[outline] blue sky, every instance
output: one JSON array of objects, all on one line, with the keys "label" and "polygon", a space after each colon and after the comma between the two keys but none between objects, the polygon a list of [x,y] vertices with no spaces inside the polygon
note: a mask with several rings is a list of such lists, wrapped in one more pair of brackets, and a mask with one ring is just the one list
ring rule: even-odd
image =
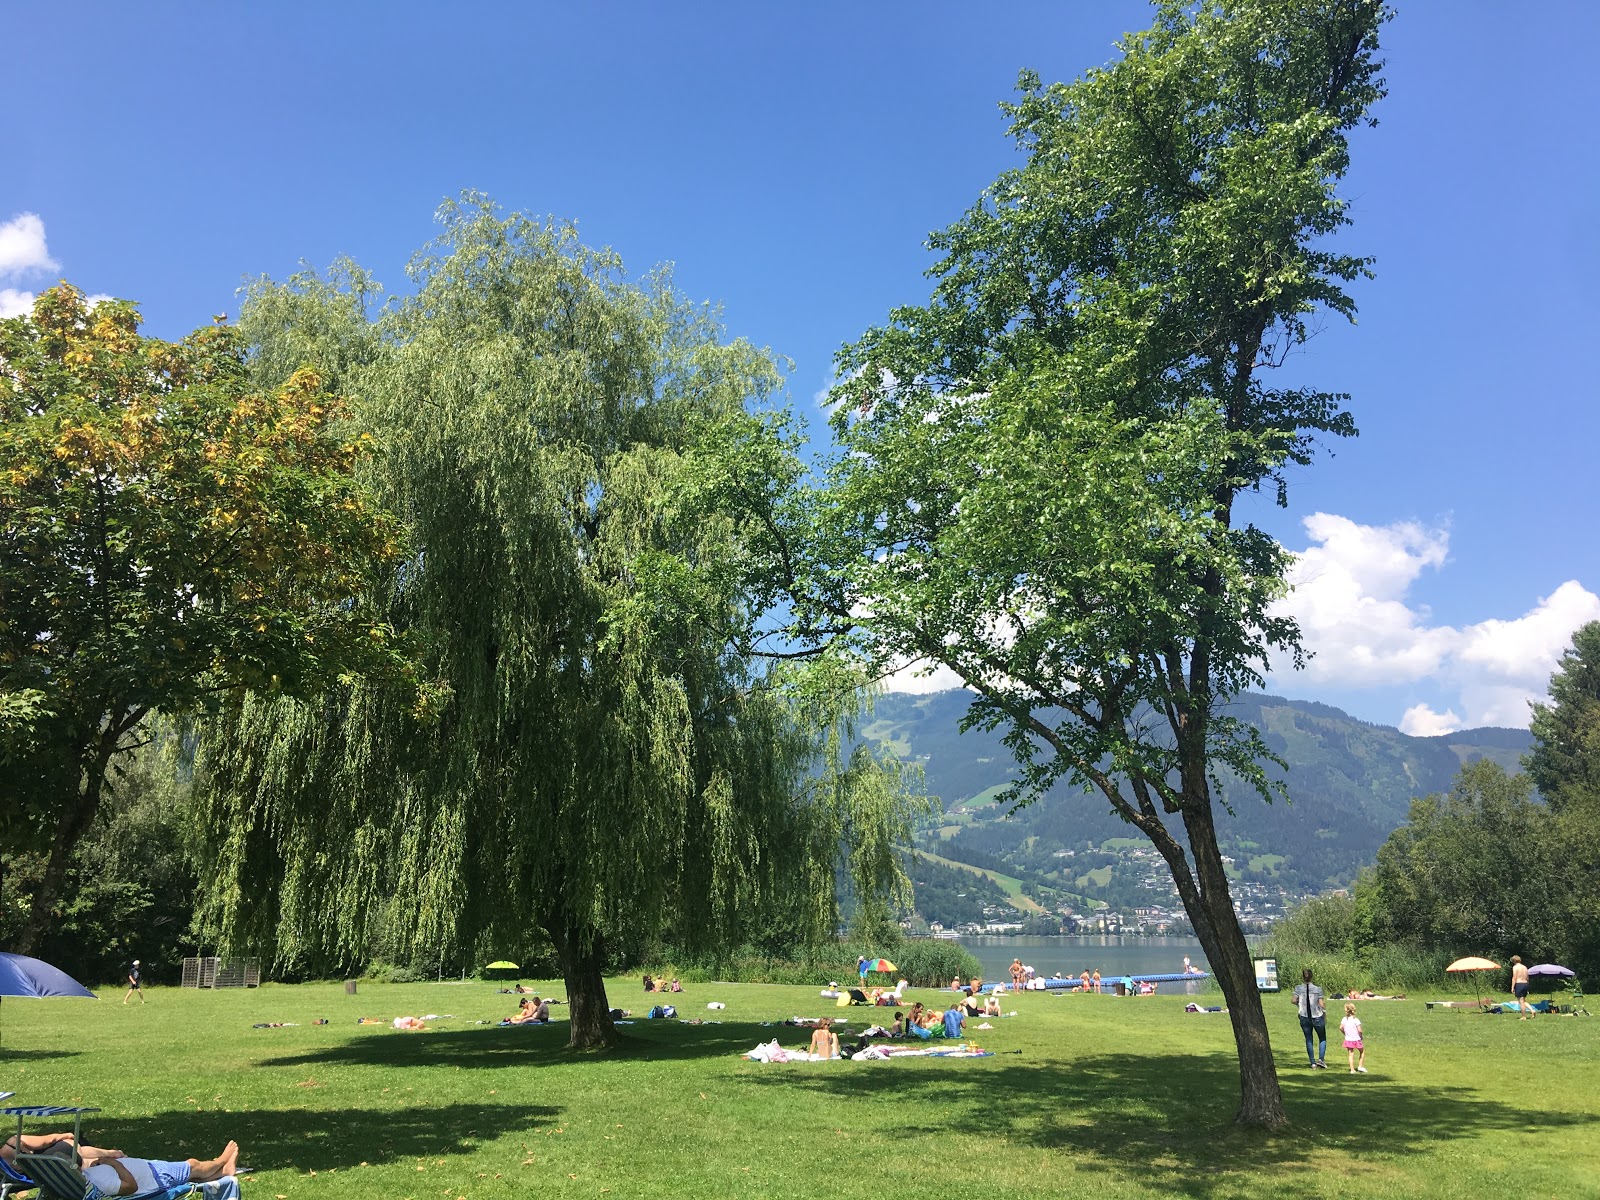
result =
[{"label": "blue sky", "polygon": [[[835,349],[898,304],[926,297],[924,235],[955,218],[1015,156],[996,108],[1024,65],[1059,80],[1112,57],[1115,37],[1150,20],[1144,3],[604,4],[444,6],[401,3],[17,5],[7,13],[0,132],[0,310],[11,311],[55,278],[142,302],[149,332],[173,337],[235,308],[240,279],[350,254],[394,287],[442,197],[480,187],[508,207],[576,219],[587,240],[617,247],[636,274],[669,259],[689,296],[723,303],[729,328],[791,358],[793,403],[812,412]],[[1600,415],[1593,362],[1600,282],[1600,76],[1589,57],[1600,38],[1600,6],[1573,0],[1531,6],[1411,0],[1385,31],[1390,89],[1377,129],[1357,136],[1346,247],[1378,256],[1378,279],[1358,288],[1359,326],[1327,325],[1290,370],[1324,388],[1350,391],[1362,437],[1296,478],[1289,511],[1259,518],[1302,558],[1294,606],[1317,658],[1304,676],[1277,675],[1272,690],[1334,702],[1362,717],[1427,733],[1472,723],[1520,724],[1577,623],[1600,616],[1600,540],[1593,532]]]}]

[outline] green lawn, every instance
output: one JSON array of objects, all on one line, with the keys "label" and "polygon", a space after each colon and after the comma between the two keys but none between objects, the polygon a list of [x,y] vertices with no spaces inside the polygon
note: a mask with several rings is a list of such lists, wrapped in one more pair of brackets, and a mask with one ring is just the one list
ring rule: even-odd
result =
[{"label": "green lawn", "polygon": [[[1273,1137],[1231,1128],[1236,1081],[1227,1017],[1183,1014],[1183,997],[1018,996],[1019,1016],[980,1036],[995,1058],[759,1066],[737,1056],[763,1038],[801,1045],[803,1034],[759,1022],[826,1011],[811,989],[704,984],[677,999],[682,1014],[723,1017],[721,1026],[642,1021],[629,1027],[628,1049],[610,1057],[574,1056],[564,1049],[565,1028],[502,1029],[474,1024],[512,1011],[490,984],[462,985],[364,985],[353,998],[333,984],[210,993],[152,989],[148,1006],[82,1001],[7,1001],[0,1012],[0,1084],[21,1102],[101,1105],[84,1129],[90,1139],[146,1156],[211,1155],[233,1136],[257,1172],[245,1185],[250,1200],[562,1197],[917,1197],[943,1193],[1065,1197],[1350,1197],[1594,1197],[1600,1177],[1600,1020],[1426,1013],[1421,1003],[1365,1003],[1370,1075],[1308,1071],[1289,1002],[1268,1000],[1293,1130]],[[357,1016],[456,1013],[425,1034],[355,1025]],[[636,980],[616,980],[613,1002],[645,1009]],[[302,1021],[297,1028],[251,1029],[256,1021]],[[706,1000],[726,1001],[726,1012],[706,1013]]]}]

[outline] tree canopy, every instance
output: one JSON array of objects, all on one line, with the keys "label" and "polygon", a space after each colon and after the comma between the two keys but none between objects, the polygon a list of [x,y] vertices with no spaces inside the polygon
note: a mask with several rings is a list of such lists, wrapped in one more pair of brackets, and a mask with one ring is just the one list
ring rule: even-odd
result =
[{"label": "tree canopy", "polygon": [[1549,702],[1534,704],[1530,726],[1536,742],[1525,763],[1540,793],[1553,808],[1560,809],[1586,801],[1600,806],[1600,622],[1590,622],[1579,628],[1550,681]]},{"label": "tree canopy", "polygon": [[1238,514],[1239,494],[1265,488],[1284,503],[1288,467],[1309,464],[1318,438],[1355,432],[1341,395],[1265,382],[1319,313],[1354,314],[1346,285],[1368,273],[1368,260],[1337,251],[1331,239],[1350,218],[1336,187],[1350,164],[1348,135],[1382,94],[1377,35],[1387,13],[1375,0],[1224,0],[1210,5],[1160,3],[1154,26],[1122,41],[1120,59],[1071,83],[1046,86],[1027,72],[1007,113],[1025,164],[1001,176],[962,220],[934,236],[936,286],[928,305],[903,308],[840,353],[834,425],[844,449],[832,472],[829,553],[847,563],[823,601],[860,619],[864,643],[882,665],[922,661],[949,667],[976,693],[966,725],[1004,730],[1022,769],[1010,798],[1025,803],[1062,777],[1082,784],[1150,838],[1167,863],[1228,1000],[1241,1061],[1241,1121],[1275,1126],[1285,1120],[1247,949],[1237,925],[1212,821],[1213,768],[1224,763],[1270,798],[1269,753],[1255,732],[1217,711],[1227,696],[1261,682],[1269,656],[1298,661],[1298,629],[1273,606],[1285,591],[1286,552]]},{"label": "tree canopy", "polygon": [[40,295],[30,314],[0,321],[0,762],[0,835],[8,852],[42,849],[49,854],[16,943],[24,950],[36,945],[48,920],[73,848],[90,827],[118,757],[138,742],[139,725],[152,711],[191,712],[247,688],[282,694],[316,691],[341,673],[399,669],[383,625],[355,596],[361,579],[396,549],[391,528],[355,477],[366,443],[343,425],[343,404],[310,371],[248,387],[242,342],[234,328],[215,323],[176,343],[140,335],[137,308],[119,300],[92,305],[65,283]]},{"label": "tree canopy", "polygon": [[765,921],[786,921],[816,937],[834,932],[836,870],[869,897],[898,885],[895,841],[905,835],[906,801],[894,770],[851,742],[847,728],[861,681],[838,662],[771,666],[754,656],[784,583],[782,511],[801,471],[797,432],[772,399],[782,377],[769,353],[723,335],[714,312],[685,303],[664,273],[631,283],[614,254],[583,247],[571,227],[500,214],[480,195],[442,208],[443,236],[412,262],[414,292],[362,331],[365,293],[354,270],[253,288],[243,319],[261,361],[282,363],[337,345],[359,422],[379,441],[372,477],[403,526],[406,552],[398,572],[374,582],[389,619],[416,649],[431,688],[424,711],[378,686],[337,687],[310,703],[249,698],[206,734],[203,753],[218,885],[210,908],[227,943],[271,947],[281,961],[357,957],[380,923],[423,946],[452,944],[501,958],[541,930],[555,946],[567,980],[574,1045],[603,1045],[614,1036],[600,973],[607,951],[664,932],[685,948],[738,939]]}]

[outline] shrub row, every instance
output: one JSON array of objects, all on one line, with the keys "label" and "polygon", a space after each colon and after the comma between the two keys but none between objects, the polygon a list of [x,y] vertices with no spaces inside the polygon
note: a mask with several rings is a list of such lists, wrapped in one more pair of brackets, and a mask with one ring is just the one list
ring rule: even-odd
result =
[{"label": "shrub row", "polygon": [[770,955],[750,947],[702,960],[690,959],[663,948],[641,965],[642,970],[656,976],[675,977],[686,982],[714,981],[817,985],[833,981],[846,982],[856,977],[858,957],[889,957],[897,966],[895,978],[905,977],[913,986],[929,987],[947,984],[954,976],[966,980],[980,974],[982,968],[974,955],[958,943],[946,940],[909,938],[887,951],[847,942],[828,943],[816,947],[798,948],[789,956]]}]

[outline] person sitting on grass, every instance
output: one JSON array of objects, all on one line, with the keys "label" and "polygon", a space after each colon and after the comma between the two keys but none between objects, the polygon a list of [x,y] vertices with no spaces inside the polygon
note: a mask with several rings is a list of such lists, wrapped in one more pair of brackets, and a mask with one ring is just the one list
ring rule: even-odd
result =
[{"label": "person sitting on grass", "polygon": [[1002,1015],[1002,1006],[1000,996],[991,992],[984,1000],[982,1015],[997,1017]]},{"label": "person sitting on grass", "polygon": [[904,1011],[896,1011],[893,1022],[890,1028],[890,1037],[899,1038],[905,1036],[906,1028],[906,1019]]},{"label": "person sitting on grass", "polygon": [[981,1014],[983,1006],[983,999],[974,992],[968,991],[960,1002],[965,1015],[975,1017]]},{"label": "person sitting on grass", "polygon": [[532,1023],[549,1023],[549,1012],[548,1003],[541,1000],[539,996],[535,995],[521,1001],[518,1012],[507,1020],[506,1024],[517,1025]]},{"label": "person sitting on grass", "polygon": [[644,992],[649,993],[656,991],[656,985],[653,977],[649,974],[645,974],[642,979]]},{"label": "person sitting on grass", "polygon": [[944,1036],[953,1039],[961,1037],[965,1022],[965,1010],[961,1004],[952,1001],[951,1007],[943,1014],[942,1020]]},{"label": "person sitting on grass", "polygon": [[809,1052],[814,1058],[833,1059],[840,1057],[840,1046],[838,1037],[833,1031],[831,1018],[823,1017],[812,1036]]}]

